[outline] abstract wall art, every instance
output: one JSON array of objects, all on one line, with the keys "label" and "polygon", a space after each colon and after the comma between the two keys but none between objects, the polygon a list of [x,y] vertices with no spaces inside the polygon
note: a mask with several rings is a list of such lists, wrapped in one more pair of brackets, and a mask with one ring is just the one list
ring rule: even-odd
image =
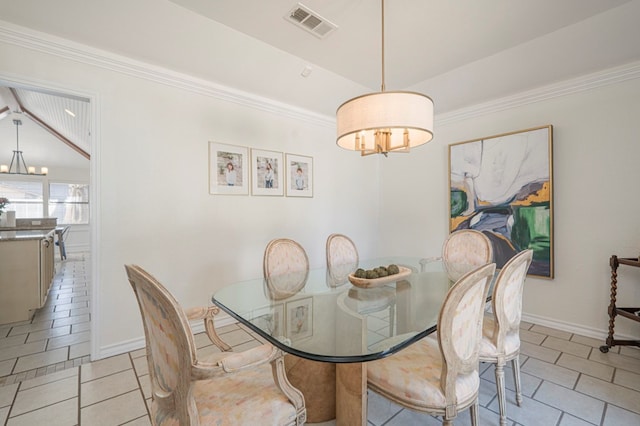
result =
[{"label": "abstract wall art", "polygon": [[529,275],[552,279],[554,275],[553,250],[553,169],[552,164],[553,129],[551,125],[539,127],[449,145],[449,178],[450,200],[449,231],[473,229],[483,232],[492,242],[496,264],[499,269],[514,255],[523,249],[532,249],[535,255],[529,270]]}]

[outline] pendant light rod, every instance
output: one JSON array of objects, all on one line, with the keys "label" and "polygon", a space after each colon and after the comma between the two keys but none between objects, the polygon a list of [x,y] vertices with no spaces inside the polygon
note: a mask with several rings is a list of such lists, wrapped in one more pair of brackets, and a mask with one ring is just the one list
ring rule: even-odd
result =
[{"label": "pendant light rod", "polygon": [[385,33],[384,28],[385,30],[385,25],[384,0],[381,0],[381,92],[385,92]]},{"label": "pendant light rod", "polygon": [[362,156],[374,154],[382,154],[386,156],[390,152],[409,152],[411,148],[427,143],[433,138],[433,123],[434,115],[432,99],[425,95],[419,93],[406,91],[386,91],[385,82],[385,1],[381,0],[381,92],[365,94],[351,99],[339,106],[336,112],[337,145],[343,148],[360,152]]}]

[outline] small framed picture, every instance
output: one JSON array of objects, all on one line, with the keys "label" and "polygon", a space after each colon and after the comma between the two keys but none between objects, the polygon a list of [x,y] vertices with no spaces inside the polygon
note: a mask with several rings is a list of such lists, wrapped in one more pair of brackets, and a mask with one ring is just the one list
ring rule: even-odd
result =
[{"label": "small framed picture", "polygon": [[286,154],[286,172],[287,176],[286,193],[287,197],[313,197],[313,161],[312,157],[292,154]]},{"label": "small framed picture", "polygon": [[288,302],[286,304],[286,335],[293,341],[313,336],[313,297],[308,297]]},{"label": "small framed picture", "polygon": [[252,158],[251,162],[252,178],[252,195],[261,195],[282,196],[284,193],[284,172],[283,154],[279,152],[251,149]]},{"label": "small framed picture", "polygon": [[277,338],[282,338],[284,335],[284,305],[280,303],[254,310],[253,313],[253,318],[251,322],[266,333]]},{"label": "small framed picture", "polygon": [[249,195],[248,148],[244,147],[213,142],[209,142],[209,189],[211,194],[244,195]]}]

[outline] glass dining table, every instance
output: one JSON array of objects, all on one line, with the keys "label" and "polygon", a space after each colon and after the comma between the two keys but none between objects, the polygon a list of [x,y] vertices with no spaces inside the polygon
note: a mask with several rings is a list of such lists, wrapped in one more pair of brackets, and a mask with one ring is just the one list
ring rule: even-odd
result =
[{"label": "glass dining table", "polygon": [[[304,360],[335,365],[335,392],[327,395],[308,395],[303,388],[309,412],[309,402],[320,400],[319,405],[327,407],[327,399],[335,398],[335,415],[337,425],[366,424],[366,362],[380,359],[393,354],[434,332],[436,328],[440,308],[449,289],[454,284],[441,261],[426,262],[421,258],[391,257],[359,262],[358,268],[367,269],[382,266],[397,265],[402,272],[398,279],[386,277],[387,282],[372,281],[353,285],[347,277],[356,270],[356,265],[343,265],[330,269],[324,268],[234,283],[219,290],[212,297],[213,303],[268,342],[286,352]],[[313,367],[306,366],[304,376],[300,381],[314,380],[312,373]],[[288,377],[294,386],[303,385]]]}]

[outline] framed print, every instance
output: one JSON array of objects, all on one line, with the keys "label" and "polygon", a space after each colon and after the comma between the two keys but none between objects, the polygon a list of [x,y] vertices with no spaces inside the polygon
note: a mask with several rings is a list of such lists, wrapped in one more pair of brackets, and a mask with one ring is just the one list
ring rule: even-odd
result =
[{"label": "framed print", "polygon": [[287,175],[286,194],[289,197],[313,197],[313,161],[312,157],[290,154],[286,154],[286,171]]},{"label": "framed print", "polygon": [[248,152],[248,148],[237,146],[224,144],[213,142],[209,142],[209,188],[211,194],[249,195]]},{"label": "framed print", "polygon": [[292,340],[297,340],[312,336],[313,334],[313,297],[308,297],[288,302],[286,304],[286,336]]},{"label": "framed print", "polygon": [[534,255],[528,274],[544,278],[554,278],[553,235],[553,208],[552,125],[539,127],[449,145],[449,177],[450,199],[449,232],[464,229],[473,229],[481,231],[492,241],[495,265],[500,268],[519,251],[532,248]]},{"label": "framed print", "polygon": [[258,309],[253,312],[253,318],[252,323],[262,330],[266,333],[274,337],[279,338],[284,336],[284,305],[281,303]]},{"label": "framed print", "polygon": [[252,178],[252,195],[265,195],[282,196],[284,193],[284,177],[283,172],[284,168],[283,159],[283,154],[279,152],[251,149],[252,158],[251,162]]}]

